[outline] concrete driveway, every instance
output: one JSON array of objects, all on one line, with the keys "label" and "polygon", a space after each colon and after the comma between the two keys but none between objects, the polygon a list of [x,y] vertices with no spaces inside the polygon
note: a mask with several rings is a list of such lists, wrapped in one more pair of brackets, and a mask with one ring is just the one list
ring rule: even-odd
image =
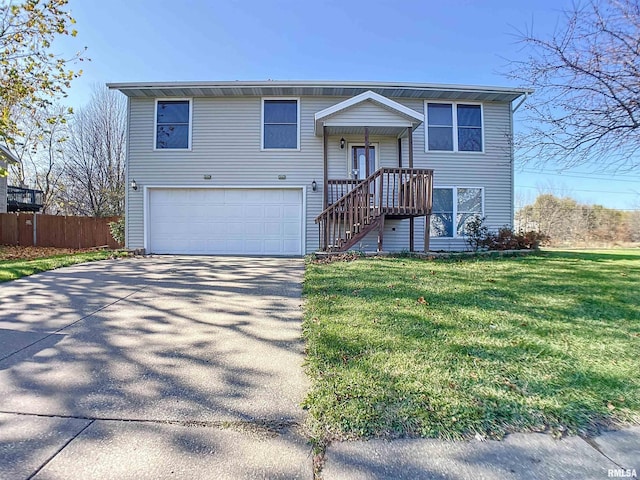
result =
[{"label": "concrete driveway", "polygon": [[311,449],[300,430],[304,415],[300,405],[308,384],[302,370],[303,354],[300,299],[303,261],[299,259],[168,257],[141,257],[84,264],[37,275],[0,285],[0,478],[72,479],[119,478],[312,478]]}]

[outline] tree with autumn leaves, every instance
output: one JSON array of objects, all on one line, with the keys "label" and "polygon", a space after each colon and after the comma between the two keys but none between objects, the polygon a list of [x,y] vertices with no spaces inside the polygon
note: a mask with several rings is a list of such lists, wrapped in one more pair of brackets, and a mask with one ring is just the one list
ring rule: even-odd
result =
[{"label": "tree with autumn leaves", "polygon": [[[64,96],[73,79],[78,77],[82,72],[71,68],[75,63],[83,60],[82,51],[68,58],[53,53],[52,45],[57,38],[65,36],[75,37],[77,33],[73,26],[76,22],[66,9],[68,0],[27,0],[20,2],[0,0],[0,142],[12,147],[22,134],[20,121],[15,112],[34,112],[45,109],[56,99]],[[52,124],[60,120],[59,115],[45,117],[44,122]],[[0,175],[7,175],[6,169],[0,167]]]}]

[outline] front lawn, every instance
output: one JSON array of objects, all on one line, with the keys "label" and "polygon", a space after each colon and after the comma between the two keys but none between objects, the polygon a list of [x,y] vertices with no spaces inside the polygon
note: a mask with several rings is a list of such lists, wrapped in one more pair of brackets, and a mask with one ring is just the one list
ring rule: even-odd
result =
[{"label": "front lawn", "polygon": [[106,259],[125,254],[108,250],[80,250],[48,248],[0,246],[0,282],[3,282],[45,271],[80,263]]},{"label": "front lawn", "polygon": [[587,432],[620,422],[640,422],[640,250],[594,252],[550,252],[521,257],[488,259],[428,260],[405,258],[374,258],[326,264],[308,263],[304,287],[306,302],[304,332],[307,342],[307,368],[313,382],[305,403],[316,442],[343,438],[417,436],[453,439],[477,435],[497,437],[512,431],[551,431],[557,434]]}]

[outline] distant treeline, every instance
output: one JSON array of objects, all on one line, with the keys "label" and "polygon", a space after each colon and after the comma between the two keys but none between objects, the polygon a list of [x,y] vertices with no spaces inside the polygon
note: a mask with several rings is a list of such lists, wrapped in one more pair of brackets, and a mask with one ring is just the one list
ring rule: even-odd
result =
[{"label": "distant treeline", "polygon": [[551,245],[585,244],[596,243],[623,243],[640,242],[640,211],[624,211],[607,208],[599,205],[589,205],[581,204],[571,198],[559,198],[551,194],[544,194],[537,197],[533,204],[525,206],[516,213],[515,223],[516,229],[526,231],[533,230],[549,235]]}]

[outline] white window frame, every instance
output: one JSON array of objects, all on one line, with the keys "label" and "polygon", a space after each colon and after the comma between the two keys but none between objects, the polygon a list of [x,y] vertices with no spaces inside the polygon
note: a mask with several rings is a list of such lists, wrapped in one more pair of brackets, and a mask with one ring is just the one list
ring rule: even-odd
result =
[{"label": "white window frame", "polygon": [[[275,152],[300,151],[301,135],[301,125],[300,121],[301,115],[301,104],[300,97],[261,97],[261,113],[260,136],[260,150],[263,151]],[[264,143],[264,115],[265,101],[277,101],[279,100],[284,100],[288,101],[295,100],[297,103],[297,148],[265,148]]]},{"label": "white window frame", "polygon": [[[485,153],[485,134],[484,111],[483,103],[479,102],[465,101],[455,101],[429,100],[424,100],[424,112],[425,152],[435,154],[467,154],[476,155]],[[444,104],[452,106],[453,134],[453,150],[429,150],[428,131],[429,126],[428,109],[428,104]],[[469,105],[480,106],[481,120],[481,127],[482,149],[479,151],[462,151],[458,150],[458,133],[457,110],[457,105]]]},{"label": "white window frame", "polygon": [[[161,98],[156,98],[154,104],[154,123],[153,146],[154,151],[162,152],[191,151],[192,147],[193,107],[193,98],[163,97]],[[170,102],[173,101],[189,101],[189,117],[188,140],[188,148],[157,148],[158,106],[158,102]]]},{"label": "white window frame", "polygon": [[[454,190],[452,219],[453,223],[453,236],[435,236],[430,234],[430,239],[463,239],[467,237],[466,235],[458,235],[457,232],[458,199],[458,189],[480,189],[481,193],[481,211],[480,215],[483,219],[485,215],[485,188],[480,186],[473,186],[463,185],[451,186],[447,185],[439,186],[434,185],[433,189],[445,189]],[[433,212],[433,214],[439,213],[441,212]],[[432,232],[431,228],[429,232]]]}]

